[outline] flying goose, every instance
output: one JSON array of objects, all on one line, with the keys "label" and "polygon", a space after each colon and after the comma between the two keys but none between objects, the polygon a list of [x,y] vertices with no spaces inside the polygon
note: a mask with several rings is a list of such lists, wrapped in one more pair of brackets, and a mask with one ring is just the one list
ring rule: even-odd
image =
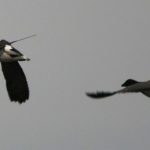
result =
[{"label": "flying goose", "polygon": [[93,98],[97,99],[111,96],[116,94],[123,93],[127,93],[140,92],[145,95],[145,96],[150,97],[150,80],[148,81],[143,82],[139,82],[135,80],[131,79],[128,79],[128,80],[124,82],[121,86],[125,88],[116,91],[110,92],[103,91],[97,92],[93,93],[95,92],[87,92],[86,95],[92,98]]},{"label": "flying goose", "polygon": [[18,61],[29,61],[30,59],[28,58],[12,46],[13,43],[29,38],[34,36],[36,35],[33,35],[31,36],[17,40],[10,42],[9,42],[5,40],[1,40],[0,43],[0,60],[2,68],[2,71],[4,75],[4,77],[6,81],[6,85],[9,97],[11,101],[17,102],[21,104],[22,103],[29,99],[29,90],[28,85],[25,74],[24,73]]}]

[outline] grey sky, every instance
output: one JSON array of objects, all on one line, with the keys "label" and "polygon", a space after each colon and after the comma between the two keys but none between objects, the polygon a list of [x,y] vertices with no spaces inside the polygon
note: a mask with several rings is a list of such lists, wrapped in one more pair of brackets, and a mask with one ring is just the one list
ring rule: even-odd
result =
[{"label": "grey sky", "polygon": [[85,91],[108,90],[112,90],[119,89],[121,84],[128,78],[133,78],[139,80],[150,80],[149,60],[150,52],[150,21],[149,17],[150,11],[150,2],[147,0],[52,0],[15,0],[11,1],[7,0],[2,0],[0,7],[0,18],[1,22],[0,31],[0,39],[4,38],[11,41],[26,36],[36,33],[38,36],[34,38],[14,44],[14,46],[31,58],[31,62],[20,62],[27,76],[31,93],[29,101],[24,104],[20,105],[10,102],[6,91],[5,84],[2,72],[0,72],[1,79],[0,90],[0,149],[5,150],[44,150],[48,149],[55,150],[139,150],[149,150],[150,146],[150,116],[150,99],[140,94],[117,95],[113,97],[98,101],[94,101],[85,96]]}]

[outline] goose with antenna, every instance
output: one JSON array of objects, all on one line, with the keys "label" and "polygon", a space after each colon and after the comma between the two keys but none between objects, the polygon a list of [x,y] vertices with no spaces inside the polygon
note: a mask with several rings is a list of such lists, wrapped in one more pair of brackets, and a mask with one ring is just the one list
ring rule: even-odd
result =
[{"label": "goose with antenna", "polygon": [[150,80],[144,82],[140,82],[132,79],[128,79],[128,80],[124,82],[121,86],[125,88],[116,91],[110,92],[103,91],[93,92],[88,92],[85,94],[89,97],[97,99],[103,98],[115,95],[115,94],[124,93],[132,93],[136,92],[137,93],[141,93],[148,97],[150,97]]},{"label": "goose with antenna", "polygon": [[12,44],[26,39],[34,36],[36,35],[32,35],[21,39],[10,42],[5,40],[1,40],[0,43],[0,60],[2,68],[2,71],[4,75],[4,77],[6,81],[6,85],[9,97],[11,101],[17,102],[21,104],[22,103],[29,99],[29,90],[28,85],[25,74],[24,73],[18,61],[29,61],[30,59],[24,55],[12,46]]}]

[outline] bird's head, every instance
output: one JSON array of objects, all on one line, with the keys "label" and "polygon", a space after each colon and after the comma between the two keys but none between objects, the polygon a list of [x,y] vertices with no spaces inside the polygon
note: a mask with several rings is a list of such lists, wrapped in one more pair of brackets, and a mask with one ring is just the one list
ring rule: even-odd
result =
[{"label": "bird's head", "polygon": [[0,41],[0,49],[4,48],[6,45],[11,45],[11,43],[3,39]]}]

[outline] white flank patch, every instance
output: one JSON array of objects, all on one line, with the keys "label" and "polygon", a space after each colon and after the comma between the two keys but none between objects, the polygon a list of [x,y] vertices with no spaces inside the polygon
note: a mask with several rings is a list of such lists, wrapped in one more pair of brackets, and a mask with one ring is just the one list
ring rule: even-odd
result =
[{"label": "white flank patch", "polygon": [[10,52],[11,50],[12,48],[13,50],[12,46],[8,45],[5,45],[5,48],[4,48],[6,52]]}]

